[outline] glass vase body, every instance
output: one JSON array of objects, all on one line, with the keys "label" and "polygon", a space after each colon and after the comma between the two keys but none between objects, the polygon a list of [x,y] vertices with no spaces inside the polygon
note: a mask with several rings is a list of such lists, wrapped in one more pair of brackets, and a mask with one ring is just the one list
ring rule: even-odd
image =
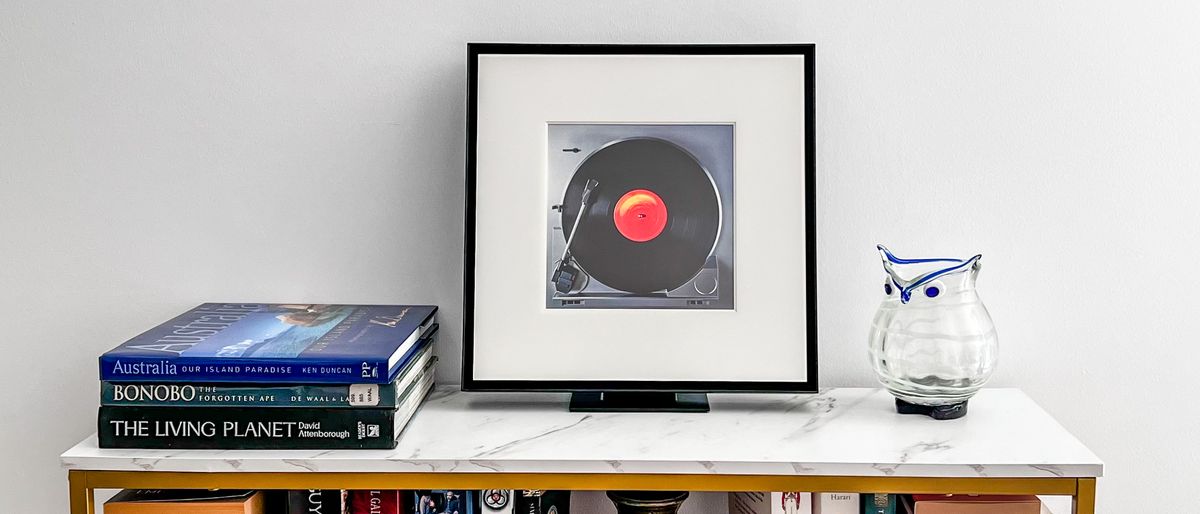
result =
[{"label": "glass vase body", "polygon": [[993,322],[976,291],[976,281],[980,268],[980,255],[965,259],[900,259],[880,244],[879,249],[885,272],[884,295],[872,322],[869,338],[869,356],[878,380],[896,397],[908,403],[927,406],[946,406],[965,402],[980,389],[992,374],[998,358],[998,338]]}]

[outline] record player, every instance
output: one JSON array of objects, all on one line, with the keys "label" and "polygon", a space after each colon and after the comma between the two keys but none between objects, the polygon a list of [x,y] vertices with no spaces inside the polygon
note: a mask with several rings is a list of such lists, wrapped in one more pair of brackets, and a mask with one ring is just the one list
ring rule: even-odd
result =
[{"label": "record player", "polygon": [[555,123],[548,125],[548,170],[546,306],[552,309],[733,309],[734,296],[733,170],[734,128],[732,124],[609,124]]}]

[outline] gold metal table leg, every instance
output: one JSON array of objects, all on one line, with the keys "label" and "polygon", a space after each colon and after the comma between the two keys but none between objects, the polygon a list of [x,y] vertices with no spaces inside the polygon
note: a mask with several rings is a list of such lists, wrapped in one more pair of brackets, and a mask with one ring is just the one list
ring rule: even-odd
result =
[{"label": "gold metal table leg", "polygon": [[1096,478],[1081,478],[1077,480],[1077,490],[1075,495],[1073,495],[1073,510],[1074,514],[1095,514],[1096,492]]},{"label": "gold metal table leg", "polygon": [[95,514],[94,505],[94,490],[87,483],[86,471],[81,471],[73,470],[68,473],[70,502],[70,514]]}]

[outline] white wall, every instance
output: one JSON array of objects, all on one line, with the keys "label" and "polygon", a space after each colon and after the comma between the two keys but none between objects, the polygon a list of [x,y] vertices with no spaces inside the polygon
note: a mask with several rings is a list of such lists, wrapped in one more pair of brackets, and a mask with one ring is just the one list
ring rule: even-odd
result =
[{"label": "white wall", "polygon": [[1022,387],[1109,463],[1099,491],[1102,513],[1182,510],[1194,485],[1200,418],[1192,371],[1200,352],[1193,327],[1200,279],[1191,262],[1200,248],[1196,196],[1200,189],[1200,9],[1190,2],[900,1],[510,1],[298,2],[294,1],[62,2],[0,0],[0,326],[4,327],[0,496],[11,511],[64,511],[66,486],[56,454],[93,430],[98,353],[201,300],[385,302],[430,302],[443,305],[442,379],[457,380],[462,246],[464,43],[471,40],[570,42],[813,42],[818,44],[818,121],[821,365],[823,386],[871,385],[864,340],[882,276],[872,245],[881,241],[906,254],[985,255],[980,287],[1001,332],[1002,360],[994,385]]}]

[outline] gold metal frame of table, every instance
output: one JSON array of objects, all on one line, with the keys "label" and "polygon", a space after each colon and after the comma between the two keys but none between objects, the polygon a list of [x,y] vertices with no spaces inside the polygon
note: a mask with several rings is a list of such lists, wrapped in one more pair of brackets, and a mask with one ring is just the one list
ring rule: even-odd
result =
[{"label": "gold metal frame of table", "polygon": [[99,489],[141,488],[166,489],[490,489],[617,490],[754,491],[827,491],[875,493],[1070,495],[1073,499],[1073,513],[1078,514],[1095,514],[1096,478],[892,477],[753,475],[531,473],[413,473],[359,472],[187,472],[69,470],[71,514],[95,514],[94,490]]}]

